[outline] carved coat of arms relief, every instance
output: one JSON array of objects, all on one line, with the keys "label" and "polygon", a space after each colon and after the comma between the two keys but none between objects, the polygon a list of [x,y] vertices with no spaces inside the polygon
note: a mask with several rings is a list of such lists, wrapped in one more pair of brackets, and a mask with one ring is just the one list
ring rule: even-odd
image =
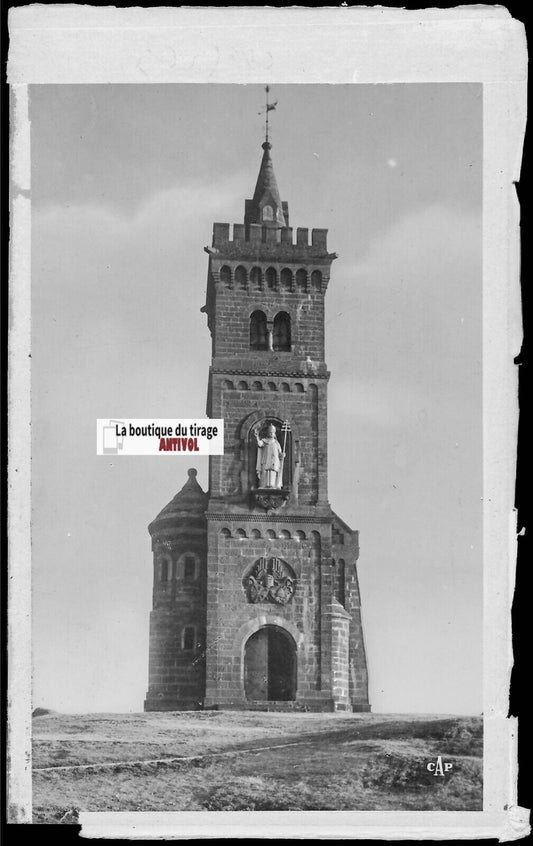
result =
[{"label": "carved coat of arms relief", "polygon": [[270,602],[280,605],[284,605],[290,602],[295,592],[296,584],[295,574],[289,566],[282,560],[274,557],[269,558],[263,557],[257,561],[247,578],[245,586],[247,596],[249,603],[265,603]]}]

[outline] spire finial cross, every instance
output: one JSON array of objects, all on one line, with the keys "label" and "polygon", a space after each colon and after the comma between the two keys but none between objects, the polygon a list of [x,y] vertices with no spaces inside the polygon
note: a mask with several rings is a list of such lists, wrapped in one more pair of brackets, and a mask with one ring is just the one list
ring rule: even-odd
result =
[{"label": "spire finial cross", "polygon": [[[265,114],[265,143],[269,144],[269,112],[275,109],[277,105],[277,101],[272,102],[274,103],[269,102],[269,96],[270,88],[268,84],[265,87],[266,100],[264,112]],[[263,109],[262,111],[257,114],[263,114]]]}]

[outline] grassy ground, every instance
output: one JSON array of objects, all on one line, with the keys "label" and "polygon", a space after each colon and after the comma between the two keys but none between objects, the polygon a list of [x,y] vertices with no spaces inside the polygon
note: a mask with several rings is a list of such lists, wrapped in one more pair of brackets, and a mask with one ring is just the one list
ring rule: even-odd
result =
[{"label": "grassy ground", "polygon": [[[75,822],[77,810],[159,811],[168,810],[482,810],[482,718],[353,714],[318,714],[208,711],[140,714],[63,715],[50,713],[34,717],[34,822]],[[427,771],[427,763],[439,755],[454,766],[444,778]],[[41,768],[92,764],[94,769],[37,771]],[[167,761],[194,755],[194,760]],[[114,766],[98,768],[105,762]]]}]

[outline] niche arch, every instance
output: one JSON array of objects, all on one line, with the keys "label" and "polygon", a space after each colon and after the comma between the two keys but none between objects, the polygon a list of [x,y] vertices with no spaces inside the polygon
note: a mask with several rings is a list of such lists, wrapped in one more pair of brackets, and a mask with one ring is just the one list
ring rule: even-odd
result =
[{"label": "niche arch", "polygon": [[285,437],[282,426],[287,419],[280,409],[271,407],[254,411],[242,421],[239,432],[239,436],[243,461],[243,484],[248,491],[258,490],[258,480],[256,470],[258,448],[253,430],[258,425],[260,438],[264,429],[271,423],[275,426],[277,438],[282,447],[285,441],[285,457],[283,465],[282,489],[287,491],[291,489],[294,476],[294,467],[299,455],[299,433],[297,425],[292,419],[288,419],[290,430]]}]

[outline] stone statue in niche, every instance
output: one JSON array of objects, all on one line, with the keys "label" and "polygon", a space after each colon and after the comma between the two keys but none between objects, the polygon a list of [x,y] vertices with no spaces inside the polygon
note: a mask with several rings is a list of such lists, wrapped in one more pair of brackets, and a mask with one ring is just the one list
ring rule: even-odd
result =
[{"label": "stone statue in niche", "polygon": [[276,429],[273,424],[269,424],[266,429],[265,437],[261,438],[259,436],[258,426],[253,429],[258,447],[256,469],[258,480],[258,486],[261,488],[271,488],[278,489],[282,487],[283,461],[285,455],[279,442],[276,435]]},{"label": "stone statue in niche", "polygon": [[270,602],[280,605],[284,605],[291,601],[295,591],[296,580],[292,571],[284,562],[277,558],[268,558],[264,557],[258,560],[247,579],[246,589],[248,601],[252,604]]}]

